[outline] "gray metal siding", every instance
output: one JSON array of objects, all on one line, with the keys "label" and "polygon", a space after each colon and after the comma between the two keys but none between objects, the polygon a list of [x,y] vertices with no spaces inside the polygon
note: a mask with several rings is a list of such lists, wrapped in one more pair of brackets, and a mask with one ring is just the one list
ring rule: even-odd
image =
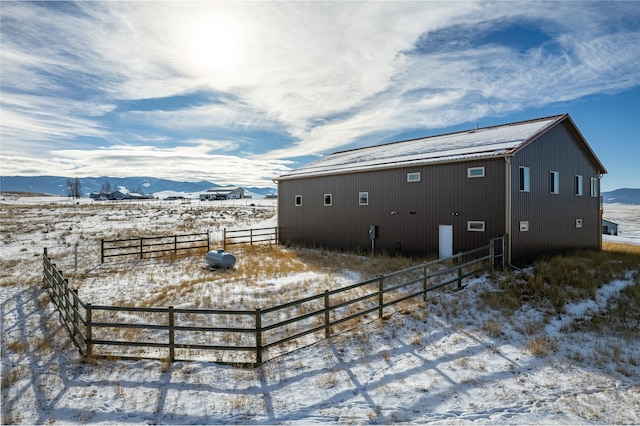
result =
[{"label": "gray metal siding", "polygon": [[[492,159],[383,170],[280,181],[278,217],[282,241],[340,249],[371,251],[371,242],[368,232],[370,224],[378,227],[378,237],[375,241],[376,250],[394,254],[421,255],[438,252],[438,225],[453,225],[454,252],[466,250],[487,244],[490,238],[504,234],[504,190],[505,184],[504,159]],[[467,220],[485,221],[485,232],[471,232],[467,230]],[[467,178],[467,168],[485,166],[485,178]],[[359,206],[359,192],[369,192],[369,205]],[[421,172],[420,182],[407,182],[408,172]],[[332,206],[323,206],[324,194],[332,194]],[[303,206],[297,207],[294,202],[296,195],[303,195]]]},{"label": "gray metal siding", "polygon": [[[556,126],[519,151],[512,160],[512,218],[511,241],[512,260],[517,263],[529,261],[535,256],[576,247],[600,247],[601,229],[600,218],[599,187],[597,197],[592,197],[590,193],[590,179],[599,175],[595,165],[589,160],[574,134],[565,122]],[[519,166],[530,166],[531,188],[529,193],[519,191]],[[551,170],[559,172],[559,194],[550,194],[549,177]],[[583,196],[576,196],[574,192],[574,175],[583,175]],[[520,231],[520,221],[529,221],[529,230],[525,232]],[[576,228],[576,219],[582,219],[582,228]]]}]

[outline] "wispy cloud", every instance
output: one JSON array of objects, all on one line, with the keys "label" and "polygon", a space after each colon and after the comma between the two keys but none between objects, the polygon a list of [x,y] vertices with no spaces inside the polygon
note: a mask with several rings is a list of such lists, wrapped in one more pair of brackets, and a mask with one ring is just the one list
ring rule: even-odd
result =
[{"label": "wispy cloud", "polygon": [[[527,108],[574,99],[593,94],[621,91],[640,85],[640,12],[634,2],[581,3],[437,2],[5,2],[1,13],[2,102],[2,156],[21,160],[2,167],[4,174],[28,174],[40,169],[49,173],[106,174],[145,174],[188,180],[198,178],[242,184],[259,180],[267,183],[293,163],[283,160],[323,153],[361,143],[376,143],[408,129],[445,127]],[[521,29],[537,36],[521,42],[498,37],[500,31]],[[169,107],[169,100],[201,93],[196,103]],[[145,108],[136,108],[135,101],[145,101]]]}]

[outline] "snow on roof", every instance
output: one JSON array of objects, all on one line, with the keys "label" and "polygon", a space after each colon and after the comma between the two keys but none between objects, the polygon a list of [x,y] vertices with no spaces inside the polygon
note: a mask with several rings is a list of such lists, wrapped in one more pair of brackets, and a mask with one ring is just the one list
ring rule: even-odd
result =
[{"label": "snow on roof", "polygon": [[281,176],[277,179],[282,180],[302,177],[388,168],[403,167],[430,163],[454,161],[505,155],[512,151],[558,121],[563,115],[527,121],[421,138],[397,142],[334,153]]}]

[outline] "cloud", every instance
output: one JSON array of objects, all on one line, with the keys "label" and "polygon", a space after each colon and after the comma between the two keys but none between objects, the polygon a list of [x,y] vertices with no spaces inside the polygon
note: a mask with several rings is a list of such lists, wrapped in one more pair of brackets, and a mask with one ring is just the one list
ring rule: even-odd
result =
[{"label": "cloud", "polygon": [[[45,164],[59,171],[94,174],[147,172],[157,177],[194,176],[233,183],[237,170],[253,168],[249,181],[266,177],[267,183],[292,163],[282,161],[387,140],[406,130],[444,127],[599,93],[613,93],[640,85],[640,34],[637,23],[640,13],[633,2],[584,3],[554,2],[551,7],[519,2],[226,2],[4,2],[1,19],[2,45],[2,154],[30,165],[9,170],[33,170]],[[193,96],[198,102],[176,106],[168,104],[180,96]],[[530,37],[524,41],[504,37],[519,28]]]},{"label": "cloud", "polygon": [[[569,35],[560,26],[560,19],[565,15],[543,17],[557,21],[543,23],[542,27],[552,27],[551,42],[522,52],[513,47],[494,43],[479,45],[457,43],[455,49],[444,48],[435,53],[423,54],[409,50],[398,54],[396,74],[384,90],[373,94],[350,109],[350,113],[294,134],[299,141],[292,146],[268,153],[270,157],[300,156],[330,151],[369,135],[367,145],[381,141],[391,134],[408,129],[444,127],[477,120],[486,116],[500,115],[527,107],[546,105],[574,99],[593,94],[621,91],[637,86],[640,81],[640,33],[636,31],[615,31],[603,25],[601,34],[577,30]],[[466,34],[450,34],[451,40],[457,41],[476,36],[479,30],[472,28],[473,22],[457,29]],[[488,25],[485,21],[479,21],[480,29]]]},{"label": "cloud", "polygon": [[[152,146],[114,146],[89,150],[79,149],[52,150],[50,159],[45,160],[18,156],[0,155],[0,160],[3,165],[3,175],[20,175],[29,174],[36,170],[49,170],[47,174],[67,176],[96,176],[103,175],[106,169],[112,177],[143,176],[163,177],[181,181],[209,180],[221,184],[233,184],[247,186],[259,186],[272,185],[271,179],[290,170],[288,161],[278,160],[251,159],[233,155],[224,155],[212,153],[212,149],[223,147],[223,144],[213,144],[209,141],[204,141],[198,145],[163,148]],[[163,168],[159,173],[158,164]]]},{"label": "cloud", "polygon": [[29,149],[64,144],[78,145],[77,138],[82,137],[104,138],[110,133],[92,118],[114,110],[115,105],[106,103],[102,104],[89,101],[83,101],[54,97],[25,94],[19,94],[3,91],[0,103],[0,110],[2,117],[0,124],[0,130],[3,142],[2,151],[8,151]]}]

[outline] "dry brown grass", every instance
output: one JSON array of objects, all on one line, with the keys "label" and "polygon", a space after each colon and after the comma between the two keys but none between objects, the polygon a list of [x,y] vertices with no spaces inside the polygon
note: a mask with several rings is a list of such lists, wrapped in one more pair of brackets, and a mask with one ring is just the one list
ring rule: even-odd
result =
[{"label": "dry brown grass", "polygon": [[550,352],[558,350],[558,346],[557,342],[552,340],[545,335],[535,337],[527,341],[527,348],[532,355],[538,357],[542,357],[547,356]]},{"label": "dry brown grass", "polygon": [[483,323],[482,330],[488,335],[492,337],[497,337],[501,335],[502,335],[503,331],[502,330],[502,326],[500,322],[494,319],[489,319]]},{"label": "dry brown grass", "polygon": [[563,255],[540,259],[534,262],[533,272],[507,274],[496,281],[497,288],[482,294],[481,298],[488,307],[501,311],[508,316],[526,303],[543,310],[561,313],[566,303],[574,302],[588,298],[593,298],[598,288],[616,279],[624,279],[630,270],[637,275],[640,271],[640,256],[628,253],[588,250],[583,250]]},{"label": "dry brown grass", "polygon": [[28,344],[23,340],[16,340],[6,344],[6,349],[13,352],[17,353],[21,353],[25,352],[28,348]]},{"label": "dry brown grass", "polygon": [[6,389],[12,386],[19,380],[30,375],[31,373],[27,367],[21,366],[17,366],[7,370],[3,369],[3,373],[1,381],[1,385],[2,389]]},{"label": "dry brown grass", "polygon": [[640,245],[637,245],[621,243],[607,242],[606,241],[602,243],[602,250],[617,253],[623,253],[635,255],[640,255]]}]

